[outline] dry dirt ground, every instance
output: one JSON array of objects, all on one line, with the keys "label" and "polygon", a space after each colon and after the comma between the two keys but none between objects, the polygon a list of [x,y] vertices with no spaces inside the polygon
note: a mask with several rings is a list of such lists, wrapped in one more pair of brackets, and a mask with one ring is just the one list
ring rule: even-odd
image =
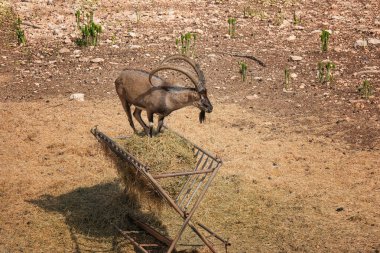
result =
[{"label": "dry dirt ground", "polygon": [[[354,46],[358,39],[380,39],[380,3],[376,1],[333,1],[329,3],[310,1],[149,1],[143,3],[115,1],[29,1],[0,2],[3,9],[8,3],[27,25],[23,25],[28,41],[27,46],[18,46],[8,17],[1,17],[0,42],[0,252],[94,252],[99,251],[134,252],[130,245],[119,237],[114,229],[102,220],[123,214],[118,176],[112,164],[89,131],[95,125],[110,135],[130,134],[127,119],[114,90],[113,81],[123,67],[153,69],[164,56],[176,53],[175,40],[182,31],[195,31],[199,33],[195,58],[205,71],[210,97],[215,109],[203,126],[197,122],[197,109],[189,108],[176,112],[168,118],[167,125],[221,158],[224,164],[199,212],[212,228],[230,240],[232,252],[380,252],[380,189],[379,182],[380,140],[379,87],[380,45],[368,43],[366,47]],[[96,8],[95,18],[104,28],[100,45],[93,48],[78,48],[73,42],[77,35],[74,11],[85,4]],[[261,67],[251,60],[246,60],[253,77],[242,83],[237,62],[242,59],[218,54],[222,51],[254,55],[266,63],[267,67]],[[335,62],[334,81],[329,85],[319,83],[315,75],[317,63],[325,58]],[[327,53],[320,53],[319,29],[332,29],[330,48]],[[374,85],[373,96],[364,100],[356,89],[367,78]],[[227,38],[227,17],[237,17],[236,38]],[[291,92],[283,92],[283,72],[286,67],[294,74],[291,83]],[[84,92],[85,102],[69,101],[68,97],[75,92]],[[294,10],[302,17],[299,27],[292,24]],[[253,11],[253,17],[243,18],[243,8],[249,6]],[[303,56],[300,62],[290,60],[291,55]],[[103,58],[104,62],[92,63],[93,58]],[[293,34],[297,40],[287,40]]]}]

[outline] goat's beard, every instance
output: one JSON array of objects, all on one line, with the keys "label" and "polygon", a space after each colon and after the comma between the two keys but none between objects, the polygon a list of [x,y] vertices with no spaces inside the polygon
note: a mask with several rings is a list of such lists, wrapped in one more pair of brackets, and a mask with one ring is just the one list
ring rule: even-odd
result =
[{"label": "goat's beard", "polygon": [[206,112],[203,110],[201,110],[199,115],[199,119],[200,123],[203,123],[205,120],[206,115],[205,117]]}]

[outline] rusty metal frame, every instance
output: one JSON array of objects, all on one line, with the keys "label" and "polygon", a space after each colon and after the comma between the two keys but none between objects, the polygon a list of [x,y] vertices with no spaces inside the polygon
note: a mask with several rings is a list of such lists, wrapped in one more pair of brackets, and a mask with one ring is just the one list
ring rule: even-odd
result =
[{"label": "rusty metal frame", "polygon": [[[195,154],[198,160],[196,165],[193,171],[155,175],[150,173],[151,169],[140,162],[127,151],[121,147],[109,137],[94,127],[90,132],[100,141],[107,145],[109,149],[125,162],[127,162],[146,178],[156,191],[180,216],[184,221],[173,240],[162,235],[146,224],[137,221],[136,224],[168,247],[167,253],[175,252],[175,247],[188,225],[203,242],[213,253],[217,252],[213,245],[199,229],[201,228],[214,237],[223,242],[226,249],[231,244],[202,224],[192,222],[192,218],[195,213],[222,164],[222,162],[219,158],[215,157],[203,149],[192,143],[182,136],[176,133],[179,136],[192,145],[196,151]],[[178,177],[188,176],[188,179],[179,193],[174,199],[164,190],[157,180],[158,179],[172,177]],[[119,228],[115,226],[120,233],[135,246],[143,252],[148,252],[144,247]]]}]

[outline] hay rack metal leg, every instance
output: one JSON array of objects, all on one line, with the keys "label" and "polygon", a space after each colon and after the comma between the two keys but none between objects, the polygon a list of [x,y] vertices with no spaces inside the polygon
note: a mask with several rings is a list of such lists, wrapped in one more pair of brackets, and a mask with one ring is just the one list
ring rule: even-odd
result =
[{"label": "hay rack metal leg", "polygon": [[[219,158],[215,157],[203,149],[192,143],[177,133],[182,138],[194,147],[195,153],[197,160],[195,168],[191,171],[167,173],[163,174],[151,174],[151,169],[142,163],[126,150],[118,145],[115,141],[100,131],[96,127],[91,129],[91,133],[101,142],[107,145],[109,149],[121,159],[131,165],[139,173],[145,177],[154,188],[154,189],[177,214],[183,219],[183,223],[173,239],[166,237],[147,224],[134,220],[135,224],[157,240],[161,242],[162,246],[167,248],[167,253],[176,252],[175,248],[188,225],[203,242],[208,247],[211,252],[217,252],[214,245],[208,238],[212,237],[221,242],[227,253],[227,248],[231,245],[228,240],[224,239],[209,228],[203,224],[197,222],[193,222],[192,218],[204,197],[210,185],[222,164],[222,162]],[[188,178],[179,193],[174,197],[170,196],[163,188],[158,181],[163,178],[176,177],[182,177],[184,176]],[[160,246],[153,244],[141,244],[136,241],[127,233],[114,225],[119,232],[136,247],[142,252],[147,253],[150,251],[146,248]],[[205,231],[208,236],[203,235]]]}]

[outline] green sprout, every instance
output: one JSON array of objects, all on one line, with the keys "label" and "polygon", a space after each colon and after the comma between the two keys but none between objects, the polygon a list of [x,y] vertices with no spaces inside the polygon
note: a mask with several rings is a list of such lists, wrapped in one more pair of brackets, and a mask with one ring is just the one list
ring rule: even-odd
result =
[{"label": "green sprout", "polygon": [[96,46],[98,43],[98,39],[99,35],[102,31],[102,28],[100,24],[96,24],[93,19],[93,12],[87,13],[86,14],[86,21],[84,18],[84,13],[78,10],[75,14],[77,25],[81,33],[81,38],[77,38],[75,42],[79,46]]},{"label": "green sprout", "polygon": [[181,34],[179,38],[176,39],[176,45],[180,53],[183,55],[189,56],[190,51],[192,56],[194,56],[195,52],[196,41],[197,39],[197,34],[195,33],[187,32],[189,33]]},{"label": "green sprout", "polygon": [[242,77],[243,83],[246,79],[247,73],[247,65],[243,60],[242,62],[238,62],[240,67],[240,70],[239,71]]},{"label": "green sprout", "polygon": [[16,33],[18,41],[18,44],[21,45],[25,45],[26,43],[26,39],[25,35],[24,30],[21,29],[21,24],[22,22],[20,18],[18,16],[16,23]]},{"label": "green sprout", "polygon": [[318,76],[319,82],[324,83],[328,83],[332,81],[333,79],[333,75],[332,70],[335,69],[336,65],[332,62],[329,61],[325,62],[319,62],[318,65]]},{"label": "green sprout", "polygon": [[323,29],[320,36],[321,42],[321,46],[322,52],[326,52],[328,49],[328,45],[330,34],[328,31],[324,30]]},{"label": "green sprout", "polygon": [[231,36],[229,37],[233,37],[235,36],[236,28],[236,18],[228,18],[228,25],[229,23],[228,34]]},{"label": "green sprout", "polygon": [[373,93],[373,87],[371,83],[367,80],[365,80],[359,88],[358,86],[358,90],[362,97],[368,100],[369,98]]},{"label": "green sprout", "polygon": [[136,8],[135,10],[136,18],[136,23],[139,23],[141,19],[141,15],[140,11]]},{"label": "green sprout", "polygon": [[289,89],[290,83],[290,73],[289,69],[286,68],[284,72],[285,74],[285,78],[284,87],[287,91]]},{"label": "green sprout", "polygon": [[301,22],[301,18],[298,14],[297,16],[297,12],[295,11],[294,10],[293,17],[293,21],[294,25],[299,25]]}]

